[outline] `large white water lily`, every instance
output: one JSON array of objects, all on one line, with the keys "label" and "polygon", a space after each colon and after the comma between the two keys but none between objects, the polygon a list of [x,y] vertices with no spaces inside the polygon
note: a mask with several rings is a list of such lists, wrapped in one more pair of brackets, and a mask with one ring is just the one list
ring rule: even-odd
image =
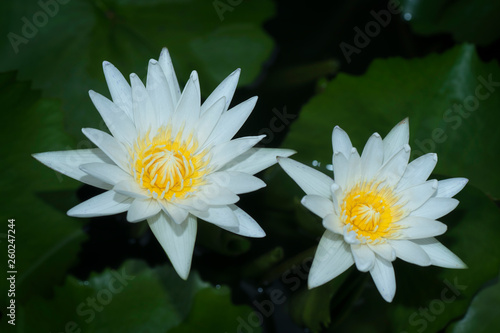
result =
[{"label": "large white water lily", "polygon": [[240,71],[236,70],[225,79],[202,104],[197,72],[193,71],[182,93],[180,89],[168,51],[163,49],[158,61],[150,59],[145,86],[136,74],[130,74],[130,85],[114,66],[107,62],[103,63],[104,73],[113,101],[91,90],[90,97],[112,135],[96,129],[84,128],[83,132],[98,148],[33,154],[36,159],[53,169],[77,180],[107,190],[69,210],[68,215],[78,217],[95,217],[127,212],[127,221],[132,222],[147,220],[152,231],[166,252],[178,274],[185,280],[189,274],[199,218],[237,234],[252,237],[262,237],[266,234],[249,215],[235,205],[240,194],[257,190],[265,186],[264,182],[252,175],[276,163],[276,155],[291,155],[294,151],[282,149],[251,148],[264,137],[256,136],[232,139],[251,113],[257,101],[255,96],[228,110],[229,106],[237,85]]},{"label": "large white water lily", "polygon": [[434,265],[449,268],[466,268],[465,264],[454,254],[433,237],[446,232],[447,226],[436,220],[452,211],[458,204],[458,200],[451,198],[465,186],[467,179],[457,178],[442,180],[427,180],[437,163],[437,154],[431,153],[421,156],[408,164],[410,153],[408,119],[399,123],[383,140],[377,132],[371,136],[360,155],[352,145],[348,135],[338,126],[334,128],[332,136],[334,180],[321,172],[288,158],[279,158],[280,165],[307,195],[302,198],[302,205],[323,219],[323,225],[326,229],[319,243],[308,278],[308,286],[312,288],[328,282],[355,264],[358,270],[365,272],[369,271],[380,293],[386,301],[391,302],[395,294],[396,284],[392,262],[398,257],[408,262],[422,266]]}]

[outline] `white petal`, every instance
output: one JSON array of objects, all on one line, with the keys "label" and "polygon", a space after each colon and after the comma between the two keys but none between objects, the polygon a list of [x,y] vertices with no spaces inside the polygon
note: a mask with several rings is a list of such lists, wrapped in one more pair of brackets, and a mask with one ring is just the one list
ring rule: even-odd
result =
[{"label": "white petal", "polygon": [[406,118],[396,125],[388,134],[383,140],[384,150],[384,162],[389,160],[392,156],[400,151],[404,146],[408,144],[409,140],[409,123],[408,118]]},{"label": "white petal", "polygon": [[236,234],[248,237],[259,238],[265,237],[265,233],[264,231],[255,220],[244,211],[238,207],[234,205],[229,206],[238,220],[238,226],[226,226],[218,225],[222,228]]},{"label": "white petal", "polygon": [[235,203],[239,201],[239,197],[234,193],[228,189],[224,187],[218,185],[218,184],[213,183],[201,186],[197,189],[196,197],[201,200],[207,203],[207,205],[226,205]]},{"label": "white petal", "polygon": [[212,133],[204,145],[215,145],[219,143],[231,140],[245,122],[254,108],[257,101],[257,97],[253,97],[239,104],[226,112],[223,113],[218,122]]},{"label": "white petal", "polygon": [[459,202],[458,200],[451,198],[445,198],[433,197],[426,202],[422,206],[410,213],[410,216],[417,216],[424,217],[432,219],[438,219],[452,211],[458,206]]},{"label": "white petal", "polygon": [[210,174],[207,179],[218,184],[218,185],[226,188],[232,192],[236,194],[246,193],[255,191],[266,186],[266,184],[260,179],[254,176],[250,175],[246,173],[233,171],[223,171]]},{"label": "white petal", "polygon": [[131,74],[130,77],[132,89],[133,106],[134,116],[134,122],[138,133],[143,135],[149,131],[151,131],[151,133],[155,133],[159,125],[155,110],[149,95],[143,83],[140,79],[136,74]]},{"label": "white petal", "polygon": [[278,161],[280,165],[284,170],[298,185],[306,194],[311,194],[322,196],[331,200],[331,192],[330,188],[334,181],[329,177],[321,172],[303,164],[288,158],[283,158],[279,157]]},{"label": "white petal", "polygon": [[308,209],[315,214],[324,219],[327,215],[334,213],[333,205],[332,201],[318,195],[307,195],[302,198],[301,203]]},{"label": "white petal", "polygon": [[238,219],[233,211],[230,207],[226,206],[221,206],[219,207],[211,207],[206,211],[196,211],[192,210],[191,213],[196,216],[208,222],[224,228],[229,227],[238,227],[239,223],[238,224]]},{"label": "white petal", "polygon": [[80,168],[81,170],[95,178],[99,179],[108,184],[114,185],[124,180],[128,180],[133,181],[132,177],[127,173],[117,166],[113,164],[105,163],[87,163],[81,165]]},{"label": "white petal", "polygon": [[133,121],[132,100],[132,96],[131,89],[129,84],[121,73],[110,63],[104,60],[103,65],[103,69],[108,87],[113,101],[119,108],[123,110],[128,117]]},{"label": "white petal", "polygon": [[73,150],[48,152],[33,154],[32,156],[36,159],[50,168],[67,176],[93,186],[108,190],[112,188],[111,185],[93,177],[82,171],[79,167],[80,165],[88,163],[114,163],[104,152],[97,148],[91,149]]},{"label": "white petal", "polygon": [[347,167],[348,171],[347,176],[345,183],[346,183],[346,187],[350,185],[355,184],[361,179],[361,159],[359,154],[356,149],[357,148],[352,148],[351,153],[348,159],[348,163]]},{"label": "white petal", "polygon": [[134,123],[124,111],[112,102],[103,96],[91,90],[89,93],[90,98],[103,119],[114,138],[127,145],[132,147],[137,137],[137,134]]},{"label": "white petal", "polygon": [[417,239],[412,241],[421,247],[429,256],[431,260],[432,265],[448,268],[452,268],[459,269],[467,268],[467,265],[457,256],[442,244],[434,238],[426,238],[424,239]]},{"label": "white petal", "polygon": [[379,256],[384,259],[391,262],[395,260],[396,258],[396,254],[392,246],[387,243],[379,243],[377,244],[368,244],[369,248]]},{"label": "white petal", "polygon": [[311,269],[309,273],[308,282],[308,287],[313,288],[321,285],[331,280],[339,275],[353,265],[354,261],[353,256],[348,245],[343,240],[342,236],[338,235],[326,230],[321,239],[315,254]]},{"label": "white petal", "polygon": [[390,262],[378,257],[375,261],[374,267],[370,271],[371,275],[374,282],[382,297],[388,302],[392,302],[396,289],[396,284],[394,270],[391,262]]},{"label": "white petal", "polygon": [[400,235],[399,239],[415,239],[431,237],[435,236],[440,235],[446,232],[447,226],[441,222],[426,218],[413,216],[409,216],[398,222],[399,225],[403,227],[403,229],[399,230]]},{"label": "white petal", "polygon": [[378,181],[385,181],[386,185],[391,187],[396,185],[400,180],[406,169],[411,150],[409,145],[405,145],[388,160],[381,168],[375,177]]},{"label": "white petal", "polygon": [[188,210],[184,209],[184,208],[172,203],[165,201],[167,200],[162,200],[158,202],[160,204],[163,211],[163,212],[167,213],[170,218],[176,223],[179,224],[183,223],[188,216],[189,214]]},{"label": "white petal", "polygon": [[237,157],[222,167],[221,170],[244,172],[253,175],[277,163],[277,157],[287,157],[296,153],[295,151],[288,149],[262,148],[251,148],[246,152]]},{"label": "white petal", "polygon": [[345,131],[338,126],[335,126],[332,133],[332,142],[333,152],[334,154],[338,152],[342,153],[346,158],[349,158],[351,151],[353,147],[349,137]]},{"label": "white petal", "polygon": [[[265,134],[260,136],[254,136],[244,137],[232,140],[227,142],[221,143],[213,147],[211,151],[212,155],[210,162],[211,167],[214,167],[213,171],[217,171],[219,169],[229,162],[236,158],[247,151],[265,137]],[[236,171],[241,171],[239,170],[233,170]]]},{"label": "white petal", "polygon": [[155,215],[148,219],[149,225],[153,233],[165,251],[176,271],[182,279],[186,280],[189,274],[197,231],[197,222],[196,218],[189,215],[185,222],[178,224],[174,222],[164,213],[160,213]]},{"label": "white petal", "polygon": [[175,110],[172,120],[174,128],[174,136],[180,128],[184,128],[183,135],[183,139],[190,135],[194,126],[198,122],[200,115],[200,107],[201,99],[198,75],[196,71],[193,71],[186,85]]},{"label": "white petal", "polygon": [[448,197],[450,198],[454,196],[464,188],[468,181],[468,179],[464,178],[452,178],[448,179],[442,180],[438,182],[438,188],[437,190],[436,197]]},{"label": "white petal", "polygon": [[399,193],[400,197],[398,204],[404,205],[402,209],[408,211],[412,211],[420,207],[436,192],[438,185],[437,180],[431,180],[421,184],[417,185],[409,188]]},{"label": "white petal", "polygon": [[128,222],[132,222],[133,223],[142,221],[147,219],[160,212],[161,210],[161,205],[154,199],[135,199],[128,210],[127,214],[127,218]]},{"label": "white petal", "polygon": [[69,216],[78,217],[94,217],[111,215],[121,213],[129,209],[133,199],[110,190],[85,201],[70,209],[67,213]]},{"label": "white petal", "polygon": [[351,245],[351,249],[357,269],[362,272],[366,272],[372,269],[375,263],[375,254],[367,245],[363,244],[357,244],[355,245]]},{"label": "white petal", "polygon": [[414,242],[409,240],[390,240],[390,245],[395,249],[396,256],[407,262],[421,266],[429,266],[431,263],[431,259],[423,249],[418,245]]},{"label": "white petal", "polygon": [[[174,99],[171,94],[171,92],[166,78],[161,67],[158,62],[154,60],[150,60],[148,67],[148,72],[146,86],[149,95],[154,108],[158,123],[158,127],[166,126],[175,109]],[[177,103],[176,99],[175,103]]]},{"label": "white petal", "polygon": [[196,132],[197,138],[201,148],[206,147],[205,143],[217,124],[225,107],[225,97],[223,97],[217,101],[207,110],[202,114],[194,128],[196,128]]},{"label": "white petal", "polygon": [[334,177],[335,182],[342,188],[346,188],[348,178],[349,170],[349,162],[348,158],[344,156],[344,154],[337,152],[338,153],[334,153],[332,160],[333,167]]},{"label": "white petal", "polygon": [[342,190],[340,186],[338,184],[334,183],[333,183],[331,187],[331,191],[333,206],[335,212],[339,215],[341,214],[340,205],[339,199],[342,194]]},{"label": "white petal", "polygon": [[150,196],[146,190],[139,186],[135,181],[125,180],[117,183],[113,188],[114,191],[123,195],[129,196],[135,198],[140,198],[144,199],[152,197]]},{"label": "white petal", "polygon": [[432,172],[437,162],[437,154],[433,153],[429,153],[422,156],[409,163],[403,175],[396,188],[396,191],[404,190],[408,188],[425,182]]},{"label": "white petal", "polygon": [[113,162],[125,171],[129,170],[128,169],[128,160],[127,158],[128,154],[125,150],[124,146],[120,143],[117,140],[107,133],[96,129],[88,128],[83,128],[82,130],[83,134],[105,153]]},{"label": "white petal", "polygon": [[377,172],[382,165],[383,161],[384,153],[382,139],[378,133],[374,133],[369,139],[366,144],[363,150],[361,157],[361,172],[363,179],[370,181]]},{"label": "white petal", "polygon": [[165,48],[163,48],[158,61],[162,69],[167,80],[170,91],[170,95],[173,99],[173,106],[177,105],[181,95],[181,91],[179,85],[171,59],[168,50]]},{"label": "white petal", "polygon": [[333,232],[338,234],[343,235],[344,232],[343,227],[344,229],[344,225],[342,222],[336,214],[329,214],[324,217],[322,223],[325,228]]},{"label": "white petal", "polygon": [[202,114],[207,110],[217,101],[221,98],[225,97],[226,104],[224,109],[227,110],[233,96],[239,79],[240,73],[240,69],[237,69],[221,82],[218,86],[210,95],[205,101],[201,107],[201,112]]}]

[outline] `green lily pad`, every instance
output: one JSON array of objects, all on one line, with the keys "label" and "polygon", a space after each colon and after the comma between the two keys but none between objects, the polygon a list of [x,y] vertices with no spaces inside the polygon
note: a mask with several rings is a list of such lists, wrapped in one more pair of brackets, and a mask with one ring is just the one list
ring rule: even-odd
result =
[{"label": "green lily pad", "polygon": [[435,54],[421,59],[409,59],[393,58],[385,60],[375,60],[363,77],[341,74],[331,81],[323,92],[315,97],[303,108],[297,121],[292,124],[290,132],[283,145],[298,150],[294,158],[309,165],[315,166],[331,176],[331,161],[332,157],[331,134],[334,126],[338,125],[345,129],[360,152],[369,136],[376,131],[385,136],[393,126],[406,117],[410,118],[410,143],[413,159],[428,152],[437,152],[439,159],[435,172],[443,175],[469,178],[470,182],[494,197],[500,197],[500,175],[493,166],[500,164],[500,156],[497,152],[500,135],[496,125],[500,122],[500,74],[500,68],[496,62],[484,63],[478,58],[474,46],[465,44],[439,55]]},{"label": "green lily pad", "polygon": [[66,116],[65,121],[69,132],[77,138],[84,138],[79,130],[83,127],[97,127],[101,122],[98,114],[87,95],[89,89],[108,94],[101,65],[103,60],[110,61],[126,75],[135,71],[141,77],[145,76],[149,58],[158,58],[162,47],[168,47],[180,82],[186,82],[192,69],[199,71],[203,94],[207,96],[219,82],[237,68],[242,67],[241,86],[250,83],[258,76],[262,63],[269,57],[273,44],[271,38],[262,30],[261,24],[273,15],[273,6],[270,0],[261,0],[229,5],[229,9],[215,9],[215,2],[199,0],[190,1],[153,0],[149,1],[131,0],[104,0],[100,1],[78,0],[49,0],[41,2],[52,5],[42,6],[37,2],[22,3],[12,0],[2,1],[2,11],[5,15],[0,24],[3,35],[8,37],[10,42],[0,45],[0,71],[19,70],[20,78],[33,80],[34,87],[43,89],[45,96],[61,98]]},{"label": "green lily pad", "polygon": [[[74,148],[74,143],[63,131],[63,116],[58,101],[40,98],[40,92],[31,90],[29,82],[19,82],[15,80],[16,73],[0,74],[0,100],[4,108],[3,123],[2,135],[9,140],[0,146],[0,154],[2,155],[0,189],[2,198],[0,205],[3,221],[1,233],[7,233],[7,219],[15,219],[15,266],[9,269],[16,271],[16,304],[24,302],[30,296],[39,294],[48,295],[52,289],[52,285],[62,282],[68,268],[76,262],[80,244],[87,238],[82,229],[83,221],[67,217],[66,210],[78,203],[74,190],[80,185],[76,181],[60,175],[36,161],[30,154],[37,152]],[[1,238],[1,247],[5,249],[2,256],[7,264],[7,238]],[[5,291],[7,280],[3,277],[0,281],[0,288]],[[7,298],[2,297],[2,306],[8,302]]]},{"label": "green lily pad", "polygon": [[471,0],[448,1],[442,0],[401,0],[403,11],[403,17],[411,22],[410,24],[415,32],[421,34],[426,35],[447,33],[451,34],[456,41],[463,42],[469,42],[486,45],[491,43],[500,37],[500,24],[498,17],[500,14],[500,3],[496,1],[482,0],[477,1]]}]

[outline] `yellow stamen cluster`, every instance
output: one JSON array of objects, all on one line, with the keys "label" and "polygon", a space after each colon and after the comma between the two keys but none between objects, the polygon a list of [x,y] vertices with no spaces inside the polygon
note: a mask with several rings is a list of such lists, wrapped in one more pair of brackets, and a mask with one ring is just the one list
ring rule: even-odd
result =
[{"label": "yellow stamen cluster", "polygon": [[376,243],[383,242],[387,239],[394,238],[398,227],[394,223],[400,220],[403,216],[403,212],[400,205],[398,205],[399,198],[395,196],[391,188],[385,187],[378,183],[371,182],[367,183],[363,182],[356,185],[345,195],[344,199],[341,203],[341,219],[347,227],[347,232],[355,231],[357,239],[363,243]]},{"label": "yellow stamen cluster", "polygon": [[171,200],[175,198],[185,198],[195,191],[197,187],[203,183],[203,176],[207,171],[208,159],[205,152],[197,153],[198,143],[191,133],[187,139],[182,140],[182,130],[172,139],[172,129],[169,127],[163,127],[158,130],[158,134],[150,140],[149,132],[136,142],[130,156],[132,156],[131,165],[134,177],[139,185],[148,191],[153,198]]}]

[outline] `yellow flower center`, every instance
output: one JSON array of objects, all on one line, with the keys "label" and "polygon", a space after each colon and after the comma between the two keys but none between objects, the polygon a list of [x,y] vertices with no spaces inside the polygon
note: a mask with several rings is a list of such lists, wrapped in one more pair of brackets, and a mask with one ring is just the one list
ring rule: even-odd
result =
[{"label": "yellow flower center", "polygon": [[186,140],[181,140],[182,136],[182,130],[173,139],[171,127],[163,127],[158,130],[158,134],[151,140],[149,133],[137,140],[131,153],[132,159],[132,169],[134,177],[139,185],[148,191],[153,198],[170,200],[174,198],[183,198],[187,197],[196,190],[199,185],[203,184],[203,176],[207,171],[208,158],[205,158],[206,152],[196,153],[198,143],[191,133]]},{"label": "yellow flower center", "polygon": [[341,203],[341,219],[347,227],[348,231],[355,231],[357,239],[363,243],[372,243],[383,242],[388,238],[393,238],[398,228],[394,223],[400,220],[403,215],[401,205],[398,205],[399,198],[395,196],[391,188],[381,186],[380,183],[369,182],[357,184],[345,195],[344,199]]}]

